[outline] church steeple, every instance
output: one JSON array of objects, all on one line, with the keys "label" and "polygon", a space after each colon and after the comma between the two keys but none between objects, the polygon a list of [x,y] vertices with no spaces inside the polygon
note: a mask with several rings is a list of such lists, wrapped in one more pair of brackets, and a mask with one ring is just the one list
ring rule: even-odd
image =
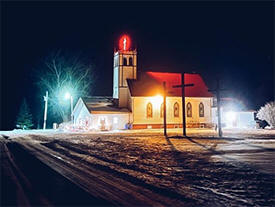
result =
[{"label": "church steeple", "polygon": [[136,79],[137,77],[137,53],[136,49],[133,49],[131,45],[131,40],[129,36],[127,35],[122,35],[119,40],[118,43],[118,50],[114,50],[114,65],[113,86],[113,98],[118,99],[118,103],[119,107],[127,107],[128,94],[128,90],[127,79]]}]

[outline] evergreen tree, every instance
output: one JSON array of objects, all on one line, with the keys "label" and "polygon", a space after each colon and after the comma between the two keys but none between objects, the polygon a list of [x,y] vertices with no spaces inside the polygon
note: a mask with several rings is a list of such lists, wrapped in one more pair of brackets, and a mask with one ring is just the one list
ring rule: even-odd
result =
[{"label": "evergreen tree", "polygon": [[21,129],[30,129],[33,125],[32,118],[32,114],[31,114],[25,98],[24,97],[23,102],[21,105],[19,113],[17,117],[16,126],[17,127]]}]

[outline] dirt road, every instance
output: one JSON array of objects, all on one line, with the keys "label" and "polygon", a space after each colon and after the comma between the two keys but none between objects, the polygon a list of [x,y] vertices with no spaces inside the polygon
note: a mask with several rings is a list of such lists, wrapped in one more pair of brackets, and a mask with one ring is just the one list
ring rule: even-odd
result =
[{"label": "dirt road", "polygon": [[[269,142],[262,144],[264,139],[254,139],[227,138],[223,139],[191,137],[187,139],[178,139],[176,136],[166,139],[159,135],[145,134],[141,136],[136,134],[117,134],[116,136],[108,134],[32,134],[7,139],[1,139],[1,161],[2,205],[39,206],[43,205],[62,206],[151,206],[274,206],[274,188],[275,182],[272,163],[274,152],[272,138],[268,138]],[[258,159],[254,166],[250,158],[253,153]],[[265,161],[270,166],[268,170],[263,170],[266,166]]]}]

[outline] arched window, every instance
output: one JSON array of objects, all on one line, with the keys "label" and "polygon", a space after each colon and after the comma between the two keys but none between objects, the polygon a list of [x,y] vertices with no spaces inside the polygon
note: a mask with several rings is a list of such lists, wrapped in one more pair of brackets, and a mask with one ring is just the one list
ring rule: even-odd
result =
[{"label": "arched window", "polygon": [[131,56],[129,59],[129,65],[132,66],[133,66],[133,58]]},{"label": "arched window", "polygon": [[199,104],[199,117],[204,117],[204,106],[202,102]]},{"label": "arched window", "polygon": [[164,107],[163,102],[160,107],[160,117],[163,118],[164,116]]},{"label": "arched window", "polygon": [[147,118],[152,118],[153,117],[153,113],[152,104],[149,102],[147,105],[146,111],[147,113]]},{"label": "arched window", "polygon": [[174,111],[174,117],[179,117],[179,104],[176,102],[174,105],[174,109],[173,107]]},{"label": "arched window", "polygon": [[123,65],[126,66],[127,66],[127,58],[125,56],[123,59]]},{"label": "arched window", "polygon": [[186,109],[187,107],[187,117],[192,117],[192,106],[190,102],[188,102],[187,105]]}]

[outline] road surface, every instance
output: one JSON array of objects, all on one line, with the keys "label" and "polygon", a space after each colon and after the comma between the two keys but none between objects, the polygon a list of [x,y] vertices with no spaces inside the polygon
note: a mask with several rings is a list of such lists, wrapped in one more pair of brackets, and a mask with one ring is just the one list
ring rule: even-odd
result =
[{"label": "road surface", "polygon": [[275,182],[274,175],[275,139],[273,134],[228,134],[224,139],[216,138],[207,133],[202,134],[195,132],[187,138],[180,138],[177,132],[171,132],[169,138],[165,138],[158,132],[142,131],[127,133],[64,133],[60,132],[48,133],[41,133],[7,134],[0,138],[1,148],[1,180],[2,206],[10,205],[41,206],[47,205],[56,206],[175,206],[270,206],[274,205],[274,190]]}]

